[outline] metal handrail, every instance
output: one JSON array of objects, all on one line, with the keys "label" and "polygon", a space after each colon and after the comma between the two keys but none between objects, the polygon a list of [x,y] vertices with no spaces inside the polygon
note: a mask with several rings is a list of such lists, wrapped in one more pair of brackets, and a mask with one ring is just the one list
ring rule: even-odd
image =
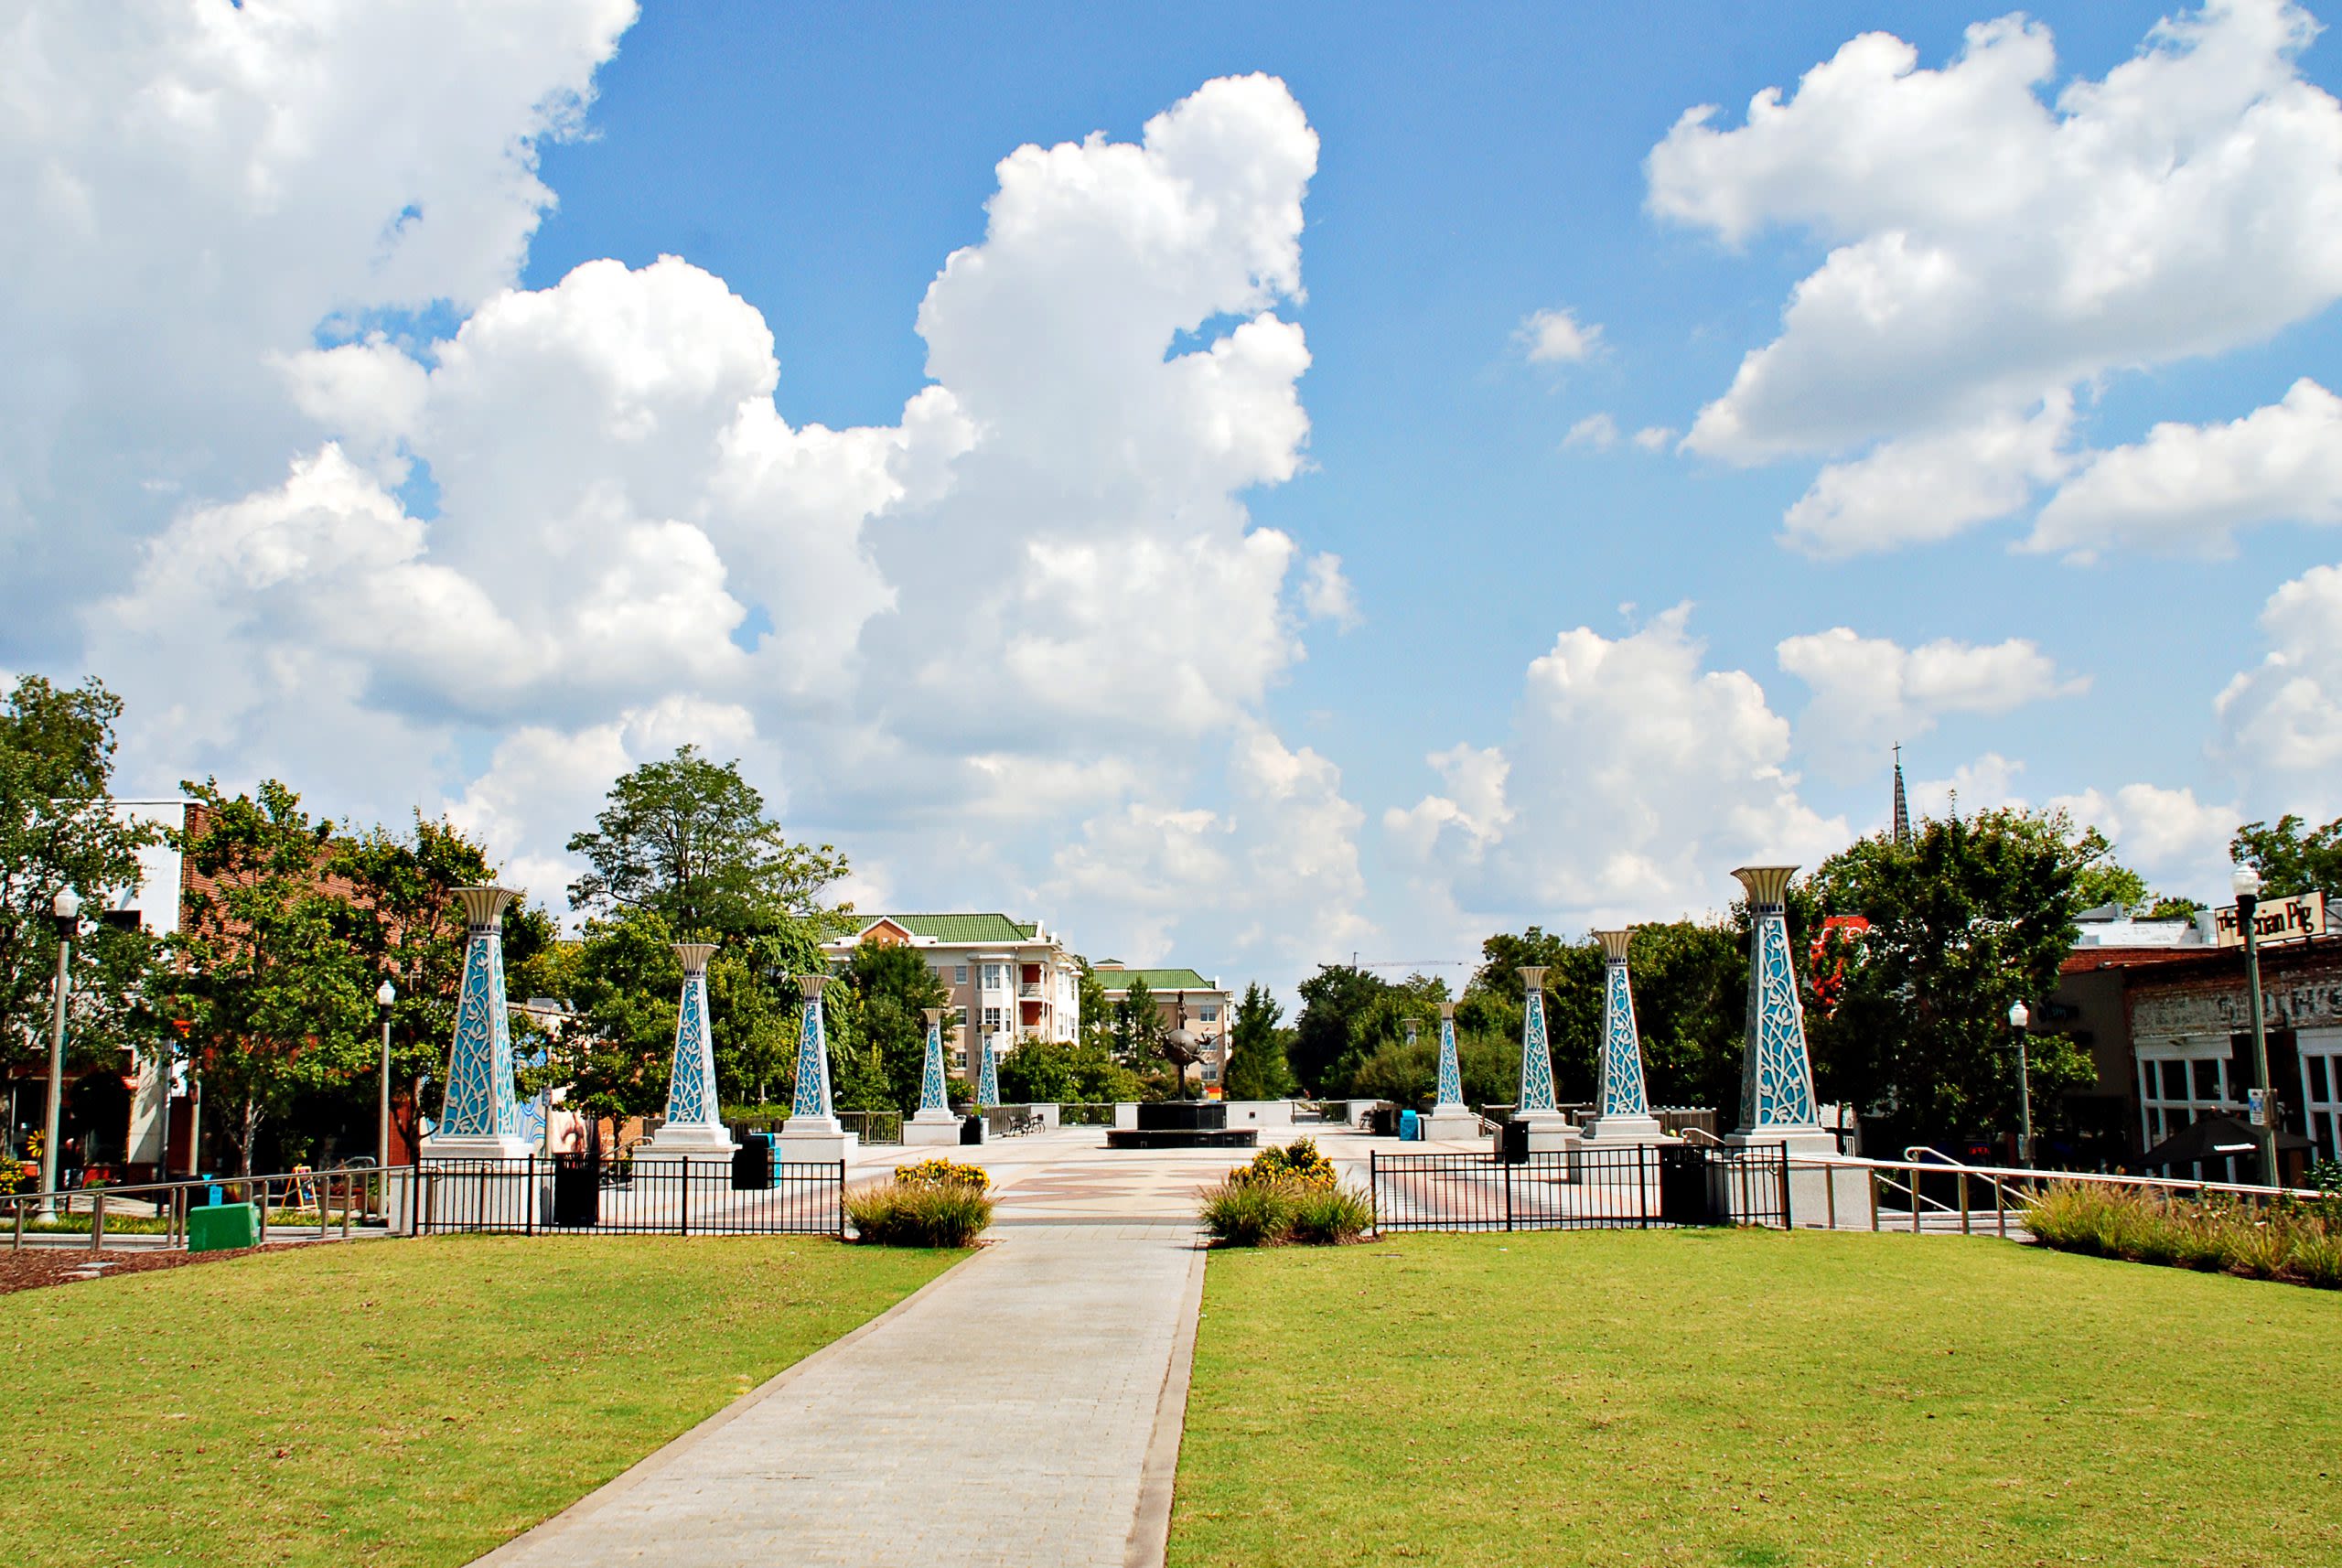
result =
[{"label": "metal handrail", "polygon": [[260,1242],[265,1244],[272,1197],[279,1188],[289,1197],[306,1187],[317,1205],[317,1235],[323,1240],[335,1223],[330,1196],[338,1187],[342,1197],[338,1223],[345,1237],[349,1233],[354,1202],[386,1178],[383,1167],[370,1165],[363,1167],[336,1166],[322,1170],[199,1176],[154,1182],[29,1191],[0,1196],[0,1203],[13,1212],[11,1250],[22,1250],[28,1213],[38,1210],[76,1211],[76,1203],[86,1203],[91,1215],[91,1250],[103,1251],[106,1210],[114,1201],[153,1193],[145,1218],[164,1220],[163,1247],[185,1246],[188,1210],[199,1206],[185,1201],[195,1188],[243,1188],[249,1201],[257,1198]]}]

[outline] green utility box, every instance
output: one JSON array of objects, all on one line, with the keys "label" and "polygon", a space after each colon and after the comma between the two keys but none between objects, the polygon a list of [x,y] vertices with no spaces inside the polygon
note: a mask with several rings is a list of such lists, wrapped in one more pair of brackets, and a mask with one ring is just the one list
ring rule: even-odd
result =
[{"label": "green utility box", "polygon": [[188,1252],[250,1248],[258,1243],[258,1215],[254,1204],[247,1203],[216,1204],[189,1208],[187,1218]]}]

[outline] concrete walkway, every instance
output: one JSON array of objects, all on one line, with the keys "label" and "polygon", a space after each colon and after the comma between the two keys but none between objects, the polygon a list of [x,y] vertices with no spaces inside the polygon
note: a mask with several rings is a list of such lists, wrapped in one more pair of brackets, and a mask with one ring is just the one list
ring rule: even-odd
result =
[{"label": "concrete walkway", "polygon": [[578,1568],[650,1563],[690,1568],[754,1564],[757,1568],[951,1568],[962,1564],[1108,1567],[1161,1563],[1204,1263],[1192,1218],[1001,1226],[988,1247],[884,1316],[799,1363],[558,1516],[479,1561],[495,1568]]}]

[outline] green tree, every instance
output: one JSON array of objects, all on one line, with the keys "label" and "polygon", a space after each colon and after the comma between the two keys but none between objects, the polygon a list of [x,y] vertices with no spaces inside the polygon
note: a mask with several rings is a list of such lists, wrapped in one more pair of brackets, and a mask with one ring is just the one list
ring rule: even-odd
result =
[{"label": "green tree", "polygon": [[2240,825],[2229,846],[2232,862],[2253,866],[2262,877],[2262,897],[2279,898],[2314,891],[2342,894],[2342,817],[2315,829],[2297,814],[2286,813],[2273,824],[2258,821]]},{"label": "green tree", "polygon": [[1078,968],[1076,996],[1080,1035],[1083,1042],[1096,1046],[1111,1054],[1114,1039],[1113,1010],[1102,981],[1086,958],[1076,957]]},{"label": "green tree", "polygon": [[[2077,832],[2065,814],[2004,810],[1923,823],[1908,847],[1882,835],[1859,841],[1818,866],[1791,909],[1793,942],[1806,939],[1814,915],[1860,914],[1871,926],[1851,955],[1837,1005],[1827,1011],[1807,1003],[1819,1095],[1888,1113],[1896,1137],[1928,1140],[2014,1125],[2017,1101],[2014,1042],[2005,1014],[2020,999],[2039,1009],[2078,934],[2074,917],[2084,905],[2083,871],[2107,859],[2106,842],[2092,831]],[[2052,1105],[2059,1090],[2093,1080],[2089,1056],[2064,1036],[2039,1034],[2028,1042],[2036,1108]]]},{"label": "green tree", "polygon": [[[397,990],[392,1021],[392,1115],[403,1136],[415,1138],[417,1106],[408,1089],[419,1079],[439,1077],[449,1052],[469,934],[456,888],[493,884],[498,875],[483,847],[449,822],[415,814],[405,832],[381,826],[336,837],[320,866],[328,890],[339,890],[352,908],[351,941],[376,983],[387,977]],[[501,932],[505,962],[515,999],[562,993],[526,989],[535,977],[535,960],[556,941],[557,931],[549,914],[517,898],[504,912]],[[371,1100],[379,1079],[362,1073],[351,1083],[355,1099]],[[516,1054],[534,1054],[523,1038],[515,1038]]]},{"label": "green tree", "polygon": [[1112,1006],[1114,1055],[1123,1065],[1142,1074],[1161,1069],[1162,1061],[1160,1043],[1164,1030],[1156,1000],[1144,976],[1132,976],[1123,999]]},{"label": "green tree", "polygon": [[1359,1047],[1358,1031],[1367,1013],[1388,985],[1370,971],[1349,965],[1326,964],[1298,986],[1302,1005],[1295,1022],[1295,1036],[1288,1051],[1290,1068],[1305,1091],[1318,1095],[1338,1092],[1367,1053]]},{"label": "green tree", "polygon": [[685,745],[669,760],[641,765],[615,781],[595,830],[572,835],[567,849],[586,857],[591,868],[570,886],[572,908],[605,915],[619,909],[650,909],[684,940],[704,940],[768,930],[794,920],[813,921],[826,934],[837,912],[822,903],[825,893],[847,870],[846,859],[831,845],[810,846],[789,842],[778,822],[765,815],[763,796],[741,777],[736,761],[718,766]]},{"label": "green tree", "polygon": [[1251,983],[1235,1007],[1230,1028],[1229,1053],[1223,1077],[1223,1091],[1230,1100],[1264,1101],[1284,1099],[1295,1091],[1295,1080],[1284,1053],[1284,1032],[1279,1027],[1284,1009],[1270,993],[1257,983]]},{"label": "green tree", "polygon": [[872,1054],[889,1107],[909,1112],[918,1109],[924,1069],[926,1033],[924,1009],[948,1007],[951,993],[914,948],[865,943],[854,947],[841,979],[859,1003],[864,1047]]},{"label": "green tree", "polygon": [[0,1069],[47,1058],[57,951],[52,909],[59,890],[71,886],[84,901],[84,932],[73,946],[68,1036],[75,1067],[105,1063],[123,1046],[151,1049],[158,1037],[154,1019],[137,1005],[154,945],[95,918],[114,897],[139,886],[138,849],[159,839],[157,828],[121,818],[109,794],[120,700],[94,680],[78,688],[59,688],[38,676],[21,676],[0,705]]},{"label": "green tree", "polygon": [[332,825],[302,811],[297,795],[277,780],[264,780],[252,795],[230,796],[210,780],[181,787],[198,804],[189,827],[174,833],[191,875],[173,950],[177,961],[166,1007],[187,1023],[187,1039],[202,1080],[208,1127],[217,1128],[234,1149],[240,1169],[249,1175],[261,1129],[304,1093],[340,1087],[368,1065],[375,978],[356,941],[358,918],[353,905],[319,886],[320,872],[331,856]]},{"label": "green tree", "polygon": [[1091,1039],[1058,1043],[1028,1038],[998,1062],[997,1072],[1003,1099],[1011,1103],[1089,1104],[1138,1100],[1143,1090],[1139,1076],[1115,1061],[1108,1047]]},{"label": "green tree", "polygon": [[547,1045],[545,1064],[521,1074],[521,1091],[533,1094],[550,1086],[565,1088],[564,1107],[596,1122],[607,1119],[618,1133],[629,1119],[663,1112],[671,1070],[682,970],[666,921],[653,910],[635,908],[587,924],[581,940],[546,982],[563,985],[572,1015]]}]

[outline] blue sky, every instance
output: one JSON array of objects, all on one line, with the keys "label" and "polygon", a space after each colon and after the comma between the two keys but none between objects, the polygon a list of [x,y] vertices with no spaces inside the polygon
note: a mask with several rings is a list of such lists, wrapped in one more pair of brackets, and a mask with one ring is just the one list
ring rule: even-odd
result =
[{"label": "blue sky", "polygon": [[[2326,441],[2342,266],[2313,239],[2256,238],[2266,216],[2335,209],[2337,47],[2273,0],[2196,12],[2111,3],[2034,8],[2056,57],[2031,102],[1964,87],[2046,38],[1965,33],[1999,12],[1937,5],[1595,7],[1198,6],[1138,17],[1080,7],[789,10],[747,5],[554,7],[543,27],[419,17],[283,27],[261,62],[211,81],[307,132],[263,213],[246,177],[188,235],[156,212],[97,276],[70,237],[17,262],[19,297],[81,290],[89,329],[48,342],[86,403],[15,446],[12,532],[29,546],[9,665],[102,673],[132,697],[127,770],[291,776],[330,811],[451,810],[552,895],[564,834],[615,768],[684,738],[743,757],[800,827],[856,854],[865,901],[1039,912],[1095,950],[1288,981],[1324,956],[1460,957],[1494,926],[1660,917],[1725,903],[1741,856],[1812,857],[1884,818],[1887,744],[1902,738],[1913,780],[2090,815],[2165,886],[2212,893],[2226,826],[2286,810],[2336,814],[2326,619],[2337,496]],[[1261,310],[1299,329],[1309,364],[1288,386],[1307,430],[1218,487],[1190,488],[1181,451],[998,456],[982,419],[922,456],[905,403],[938,387],[967,410],[1050,380],[1150,274],[1143,247],[1073,278],[1080,326],[1032,349],[936,280],[954,251],[1020,266],[986,225],[1010,154],[1090,137],[1127,147],[1215,78],[1273,76],[1226,134],[1281,138],[1260,168],[1314,139],[1289,243],[1302,287],[1196,283],[1204,315],[1162,349],[1196,354]],[[770,329],[781,425],[863,429],[836,467],[680,494],[687,450],[563,489],[604,440],[562,434],[596,366],[668,354],[677,385],[739,349],[753,384],[755,321],[701,304],[607,361],[604,325],[682,298],[658,257],[687,262]],[[1163,574],[1178,623],[1122,665],[1113,639],[1027,644],[1097,586],[984,608],[976,578],[1080,555],[1086,508],[1115,496],[1094,538],[1139,606]],[[1801,284],[1907,242],[1986,280],[1949,326],[1918,273],[1879,285],[1909,320],[1878,338],[1784,322]],[[202,77],[206,43],[251,20],[199,11],[17,39],[70,80]],[[444,50],[468,95],[377,106],[371,130],[283,90],[404,48]],[[171,161],[128,129],[49,124],[0,166],[0,181],[63,167],[134,211],[140,176]],[[1842,508],[1798,548],[1783,522],[1832,464],[1923,499],[1996,472],[2002,499],[1924,530],[1898,505]],[[218,385],[143,418],[102,396],[132,292],[165,359]],[[1778,341],[1842,366],[1864,428],[1847,436],[1827,376],[1736,392],[1743,358]],[[266,306],[190,284],[173,258],[233,254],[256,237]],[[231,114],[191,130],[193,181],[291,154],[233,135]],[[667,628],[639,648],[617,603],[734,625],[744,667]],[[328,602],[410,631],[324,654],[310,613]],[[1558,310],[1598,332],[1584,357],[1537,362],[1523,323]],[[2197,68],[2137,80],[2128,121],[2092,87],[2147,48]],[[632,520],[524,592],[528,579],[596,505]],[[1771,424],[1773,453],[1684,432],[1724,404]],[[2148,440],[2159,423],[2218,430],[2280,403],[2302,377],[2317,386],[2230,441]],[[931,383],[922,298],[974,334]],[[901,494],[822,511],[886,449]],[[1292,542],[1269,587],[1229,566],[1266,530]],[[1857,68],[1863,33],[1905,39],[1918,69]],[[1195,700],[1157,724],[1132,717],[1155,672]],[[1775,87],[1789,104],[1778,134],[1740,134],[1750,97]],[[481,696],[465,657],[543,668]],[[125,472],[138,482],[100,525],[77,510]],[[608,258],[629,270],[591,296],[573,270]],[[1833,56],[1860,91],[1799,89]],[[1267,197],[1209,188],[1189,189],[1203,214]],[[0,103],[38,107],[41,83],[21,69]],[[329,441],[350,466],[288,482]],[[373,355],[349,322],[409,327]],[[276,549],[306,563],[281,579],[251,564]],[[478,647],[446,629],[496,605]],[[1709,103],[1714,145],[1671,127]],[[1129,171],[1101,154],[1083,177],[1103,189]],[[946,689],[999,722],[944,714]],[[1903,459],[1947,442],[1949,471]]]}]

